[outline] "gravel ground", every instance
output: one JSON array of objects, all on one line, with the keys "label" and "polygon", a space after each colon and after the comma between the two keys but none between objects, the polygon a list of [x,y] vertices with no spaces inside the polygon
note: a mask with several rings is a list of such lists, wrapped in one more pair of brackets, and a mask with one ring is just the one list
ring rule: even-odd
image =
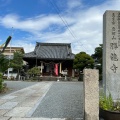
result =
[{"label": "gravel ground", "polygon": [[27,87],[33,85],[37,83],[38,82],[33,82],[19,81],[6,81],[5,79],[4,83],[7,83],[8,91],[6,93],[0,94],[0,98],[1,97],[8,94],[13,92]]},{"label": "gravel ground", "polygon": [[37,108],[33,114],[32,117],[38,117],[55,118],[83,118],[83,87],[83,83],[81,82],[55,82],[50,89]]}]

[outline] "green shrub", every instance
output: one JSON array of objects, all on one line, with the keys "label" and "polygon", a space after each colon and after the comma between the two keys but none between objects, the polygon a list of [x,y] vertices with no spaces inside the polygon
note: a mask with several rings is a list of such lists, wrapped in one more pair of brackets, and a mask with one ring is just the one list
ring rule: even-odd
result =
[{"label": "green shrub", "polygon": [[114,103],[112,98],[111,93],[108,97],[104,95],[102,96],[100,96],[100,108],[105,109],[103,110],[108,110],[112,111],[113,109],[113,103]]},{"label": "green shrub", "polygon": [[31,76],[35,76],[39,74],[40,74],[40,69],[38,67],[34,67],[30,69],[29,69],[27,73]]},{"label": "green shrub", "polygon": [[0,72],[0,93],[3,89],[3,83],[2,74]]},{"label": "green shrub", "polygon": [[108,95],[110,96],[106,96],[104,95],[100,96],[99,105],[101,109],[106,110],[113,111],[120,112],[120,100],[116,101],[113,101],[111,94]]}]

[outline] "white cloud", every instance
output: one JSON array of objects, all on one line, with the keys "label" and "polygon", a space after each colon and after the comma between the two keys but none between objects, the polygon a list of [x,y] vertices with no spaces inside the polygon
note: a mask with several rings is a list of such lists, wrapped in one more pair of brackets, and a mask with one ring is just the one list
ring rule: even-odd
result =
[{"label": "white cloud", "polygon": [[[23,40],[20,40],[23,42],[16,42],[18,43],[13,45],[19,46],[20,45],[24,47],[26,52],[32,51],[34,49],[35,45],[36,44],[31,44],[34,42],[32,41],[47,42],[55,42],[72,43],[73,52],[76,53],[81,52],[79,51],[84,51],[90,54],[94,53],[94,49],[102,43],[102,23],[103,15],[106,10],[119,10],[120,0],[109,0],[100,5],[94,6],[81,10],[82,9],[70,13],[70,12],[63,14],[62,15],[63,20],[65,20],[65,23],[63,23],[61,19],[57,16],[59,15],[45,15],[34,17],[36,18],[23,19],[16,15],[11,14],[0,18],[0,24],[8,28],[14,27],[14,29],[18,29],[24,31],[28,31],[26,32],[32,33],[32,38]],[[78,4],[78,0],[74,3],[71,2],[74,1],[75,0],[71,0],[71,1],[68,6],[72,8],[74,8],[78,5],[83,5],[81,2]],[[66,24],[66,20],[69,27],[69,29],[66,28],[64,31],[60,32],[58,32],[61,27],[66,26],[63,24]],[[51,25],[53,25],[57,28],[53,30],[49,27],[51,27]],[[49,30],[48,29],[50,30],[46,32],[45,30]]]},{"label": "white cloud", "polygon": [[67,4],[69,9],[74,9],[72,8],[80,7],[82,4],[81,0],[68,0]]},{"label": "white cloud", "polygon": [[34,50],[35,46],[35,44],[27,42],[23,40],[23,41],[25,42],[21,42],[22,40],[17,40],[16,42],[12,42],[11,45],[13,47],[23,47],[25,52],[25,53],[32,52]]},{"label": "white cloud", "polygon": [[20,19],[20,17],[14,14],[11,14],[7,15],[1,18],[0,21],[1,25],[5,26],[7,28],[15,27],[13,28],[18,29],[25,31],[31,31],[29,32],[36,31],[40,31],[46,29],[50,25],[52,24],[63,25],[62,22],[57,15],[49,15],[43,16],[45,15],[34,17],[36,18],[31,18],[23,20]]}]

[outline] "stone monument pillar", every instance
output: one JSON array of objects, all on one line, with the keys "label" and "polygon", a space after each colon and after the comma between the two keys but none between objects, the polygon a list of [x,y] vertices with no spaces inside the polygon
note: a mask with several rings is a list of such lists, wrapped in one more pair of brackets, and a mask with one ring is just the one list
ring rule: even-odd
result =
[{"label": "stone monument pillar", "polygon": [[99,120],[99,81],[98,83],[99,79],[99,71],[95,69],[84,69],[84,120]]},{"label": "stone monument pillar", "polygon": [[109,95],[109,93],[111,94],[114,100],[117,100],[115,99],[120,98],[120,11],[106,11],[103,16],[103,85],[106,95]]}]

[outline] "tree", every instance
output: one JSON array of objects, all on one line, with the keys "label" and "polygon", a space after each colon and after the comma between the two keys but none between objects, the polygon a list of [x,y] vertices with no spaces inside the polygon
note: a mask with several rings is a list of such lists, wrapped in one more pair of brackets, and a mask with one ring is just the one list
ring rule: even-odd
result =
[{"label": "tree", "polygon": [[2,75],[0,72],[0,92],[1,92],[3,88],[3,84]]},{"label": "tree", "polygon": [[92,57],[95,61],[95,67],[100,70],[99,71],[100,75],[102,72],[102,54],[103,48],[103,44],[100,44],[98,48],[97,46],[95,49],[95,53],[91,55]]},{"label": "tree", "polygon": [[3,81],[2,76],[3,78],[3,72],[4,72],[8,69],[9,61],[4,55],[0,53],[0,92],[2,92],[3,88]]},{"label": "tree", "polygon": [[17,70],[18,72],[19,75],[19,72],[23,65],[23,61],[22,57],[23,59],[23,54],[20,52],[14,52],[14,56],[10,63],[10,67],[11,67]]},{"label": "tree", "polygon": [[2,73],[6,71],[8,69],[9,61],[6,57],[5,59],[5,56],[2,54],[0,54],[0,72],[2,72]]},{"label": "tree", "polygon": [[40,69],[38,67],[34,67],[28,70],[28,74],[31,76],[35,76],[39,74],[40,74]]},{"label": "tree", "polygon": [[78,69],[80,70],[78,71],[83,71],[84,68],[93,68],[94,60],[92,57],[84,52],[81,52],[77,54],[76,53],[75,58],[73,64],[73,68]]}]

